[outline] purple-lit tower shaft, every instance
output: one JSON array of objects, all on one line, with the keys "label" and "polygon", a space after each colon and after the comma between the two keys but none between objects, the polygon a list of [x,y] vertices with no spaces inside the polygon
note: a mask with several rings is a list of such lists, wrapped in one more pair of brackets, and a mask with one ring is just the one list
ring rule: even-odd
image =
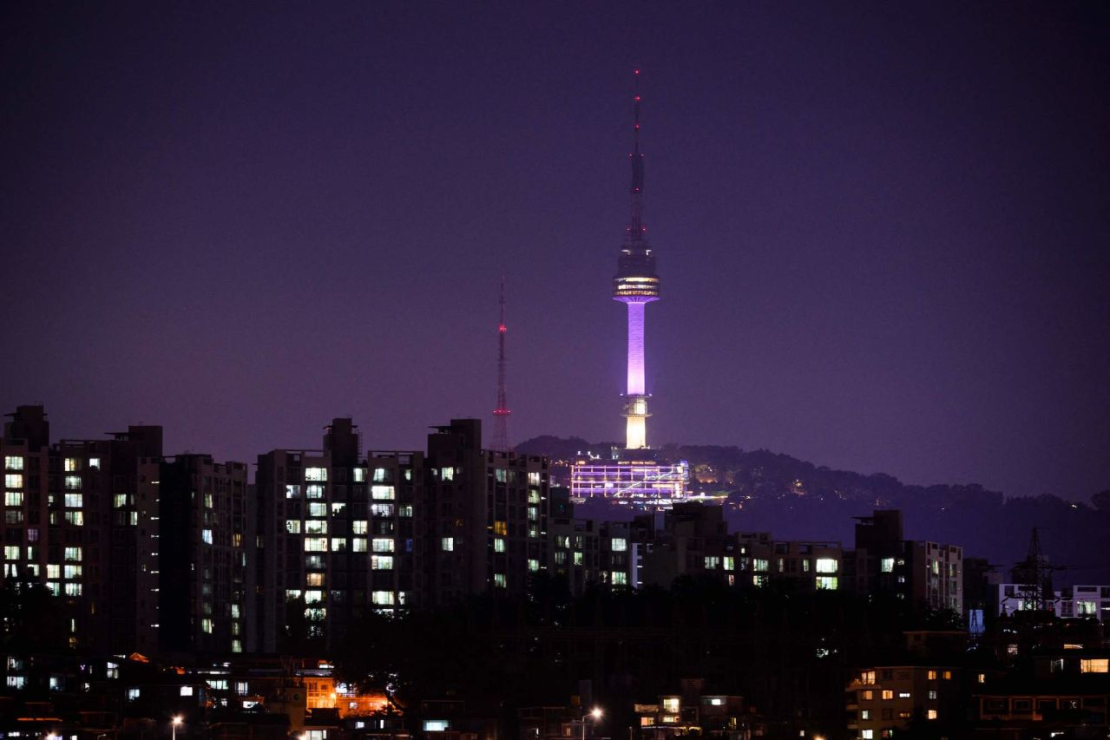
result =
[{"label": "purple-lit tower shaft", "polygon": [[644,185],[644,166],[639,147],[639,134],[640,96],[638,91],[639,69],[635,73],[633,151],[630,155],[632,169],[631,194],[631,216],[625,242],[618,260],[618,270],[614,280],[613,299],[625,303],[628,309],[628,364],[624,414],[626,418],[626,449],[638,449],[647,447],[646,422],[648,415],[648,395],[646,391],[644,347],[645,343],[645,308],[647,303],[658,300],[660,295],[660,282],[656,272],[654,255],[645,237],[642,215],[642,200]]}]

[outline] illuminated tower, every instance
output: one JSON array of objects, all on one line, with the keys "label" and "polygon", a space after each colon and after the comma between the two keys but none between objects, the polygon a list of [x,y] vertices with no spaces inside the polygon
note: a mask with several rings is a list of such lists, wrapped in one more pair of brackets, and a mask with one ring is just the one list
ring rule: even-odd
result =
[{"label": "illuminated tower", "polygon": [[624,411],[626,419],[626,449],[638,449],[647,447],[646,422],[648,415],[648,397],[645,385],[644,337],[645,333],[645,308],[647,303],[658,300],[660,295],[660,282],[656,273],[655,258],[646,238],[642,218],[642,202],[644,183],[644,170],[643,157],[639,149],[639,130],[640,96],[638,90],[639,69],[634,72],[634,124],[633,131],[634,147],[630,157],[632,173],[631,184],[631,219],[620,255],[614,283],[613,299],[627,304],[628,314],[628,341],[627,386]]},{"label": "illuminated tower", "polygon": [[508,418],[511,413],[507,406],[505,386],[505,372],[506,366],[505,343],[507,328],[505,322],[504,278],[502,275],[500,298],[499,342],[498,373],[497,408],[493,411],[494,417],[494,431],[491,449],[504,452],[509,452],[508,431]]}]

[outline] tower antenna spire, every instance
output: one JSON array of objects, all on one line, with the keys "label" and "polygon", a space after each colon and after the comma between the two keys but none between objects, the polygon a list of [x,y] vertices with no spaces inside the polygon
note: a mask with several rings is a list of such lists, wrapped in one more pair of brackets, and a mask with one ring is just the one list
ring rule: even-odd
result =
[{"label": "tower antenna spire", "polygon": [[492,449],[497,451],[508,452],[510,448],[508,438],[508,417],[511,413],[507,405],[505,382],[506,370],[506,337],[507,329],[505,321],[505,278],[502,274],[500,289],[499,310],[500,314],[499,323],[498,383],[497,388],[497,408],[493,411],[494,417],[494,432],[492,444]]},{"label": "tower antenna spire", "polygon": [[640,150],[640,119],[641,97],[639,93],[639,87],[640,69],[634,69],[633,92],[634,123],[633,128],[633,152],[629,155],[632,169],[631,194],[631,217],[628,232],[629,241],[638,242],[643,240],[645,229],[643,225],[642,214],[642,197],[644,186],[644,169],[643,156]]}]

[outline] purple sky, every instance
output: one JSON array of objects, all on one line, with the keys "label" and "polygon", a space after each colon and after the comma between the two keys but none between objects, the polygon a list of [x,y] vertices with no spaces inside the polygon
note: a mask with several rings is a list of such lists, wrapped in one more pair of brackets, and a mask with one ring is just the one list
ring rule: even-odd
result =
[{"label": "purple sky", "polygon": [[608,296],[627,215],[630,70],[642,66],[647,225],[659,262],[665,298],[648,308],[648,387],[655,395],[648,439],[765,447],[834,467],[890,473],[910,482],[977,482],[1006,492],[1083,498],[1110,485],[1110,19],[1104,3],[795,3],[695,4],[340,3],[248,6],[244,3],[27,3],[0,8],[4,78],[0,228],[3,258],[0,407],[44,401],[58,436],[93,436],[141,421],[165,425],[168,447],[248,460],[273,447],[317,446],[321,427],[335,415],[354,415],[369,447],[420,447],[426,426],[494,409],[498,275],[508,275],[512,439],[547,433],[619,440],[625,310]]}]

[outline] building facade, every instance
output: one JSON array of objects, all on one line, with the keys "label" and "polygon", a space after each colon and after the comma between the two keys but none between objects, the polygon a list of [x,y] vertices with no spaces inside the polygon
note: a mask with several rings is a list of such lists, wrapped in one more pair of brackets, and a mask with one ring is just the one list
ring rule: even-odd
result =
[{"label": "building facade", "polygon": [[238,462],[216,463],[209,455],[189,454],[166,458],[147,458],[140,464],[137,508],[139,553],[136,580],[139,602],[137,648],[146,653],[226,654],[244,652],[250,608],[247,579],[250,547],[247,465]]},{"label": "building facade", "polygon": [[0,454],[4,467],[4,518],[1,524],[4,547],[3,580],[42,584],[62,601],[71,621],[71,644],[99,652],[126,652],[136,648],[137,602],[135,583],[138,515],[135,506],[139,459],[162,452],[162,428],[157,426],[133,426],[104,440],[61,440],[51,445],[48,420],[43,406],[19,406],[5,425]]},{"label": "building facade", "polygon": [[963,549],[959,546],[922,541],[906,541],[903,536],[902,512],[897,510],[876,510],[871,517],[858,517],[855,529],[855,550],[845,554],[844,569],[848,587],[862,594],[888,593],[907,601],[916,609],[948,610],[963,616]]}]

